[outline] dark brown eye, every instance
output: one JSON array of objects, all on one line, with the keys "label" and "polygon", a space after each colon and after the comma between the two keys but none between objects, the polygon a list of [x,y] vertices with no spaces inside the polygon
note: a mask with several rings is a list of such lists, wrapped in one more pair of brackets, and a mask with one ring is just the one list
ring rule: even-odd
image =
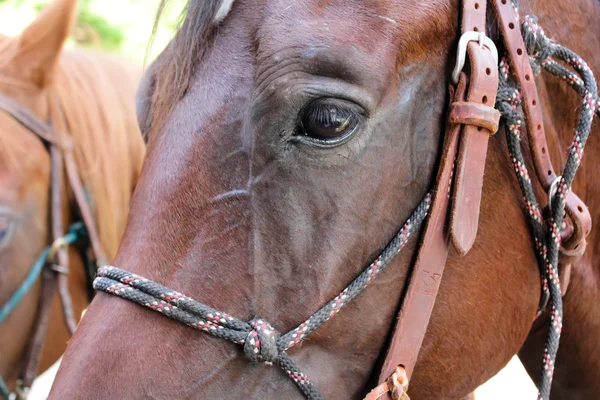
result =
[{"label": "dark brown eye", "polygon": [[323,144],[333,145],[338,144],[350,136],[357,126],[358,118],[356,111],[330,102],[321,102],[317,101],[310,104],[306,107],[302,115],[298,129],[298,134],[315,140]]}]

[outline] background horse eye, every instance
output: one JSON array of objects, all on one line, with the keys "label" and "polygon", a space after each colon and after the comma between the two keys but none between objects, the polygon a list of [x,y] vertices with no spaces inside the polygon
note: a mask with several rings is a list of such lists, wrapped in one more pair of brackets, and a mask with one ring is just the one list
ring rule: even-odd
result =
[{"label": "background horse eye", "polygon": [[1,216],[0,217],[0,249],[1,249],[6,245],[8,244],[14,225],[13,221],[7,217]]},{"label": "background horse eye", "polygon": [[322,145],[337,145],[343,143],[351,136],[359,122],[359,118],[356,112],[348,105],[343,105],[335,104],[330,101],[318,100],[309,104],[304,110],[302,114],[298,129],[298,135],[306,139],[313,140]]}]

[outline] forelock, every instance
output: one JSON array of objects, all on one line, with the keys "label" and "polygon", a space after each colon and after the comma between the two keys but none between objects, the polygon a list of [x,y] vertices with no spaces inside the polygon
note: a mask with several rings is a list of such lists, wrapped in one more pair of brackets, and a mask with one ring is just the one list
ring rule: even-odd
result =
[{"label": "forelock", "polygon": [[[201,60],[205,51],[209,47],[212,34],[219,25],[227,16],[231,10],[235,0],[188,0],[183,15],[184,17],[174,38],[156,61],[155,88],[151,101],[152,129],[160,129],[176,103],[182,98],[189,86],[191,77],[194,72],[195,67]],[[155,31],[161,15],[170,0],[161,0],[154,30]]]},{"label": "forelock", "polygon": [[221,3],[219,8],[216,13],[214,18],[214,22],[219,22],[223,21],[230,11],[235,0],[221,0]]}]

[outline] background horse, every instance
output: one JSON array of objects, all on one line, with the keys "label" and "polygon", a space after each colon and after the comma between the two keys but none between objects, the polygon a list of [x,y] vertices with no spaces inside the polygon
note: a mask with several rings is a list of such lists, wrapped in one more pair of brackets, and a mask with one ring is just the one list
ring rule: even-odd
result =
[{"label": "background horse", "polygon": [[[115,58],[79,50],[62,52],[63,44],[68,36],[76,12],[77,0],[56,0],[17,38],[0,37],[0,93],[28,108],[44,121],[55,123],[63,116],[52,112],[62,108],[67,133],[73,138],[75,159],[92,208],[103,247],[111,259],[115,255],[125,224],[132,193],[138,179],[145,149],[135,116],[134,93],[141,73],[140,68]],[[4,304],[21,283],[42,250],[51,241],[49,215],[50,159],[47,151],[40,139],[4,112],[0,112],[0,305]],[[26,346],[29,341],[38,306],[41,288],[39,282],[0,326],[0,372],[12,387],[21,370]],[[44,370],[61,356],[70,337],[64,323],[58,296],[55,296],[47,337],[39,370]],[[79,252],[72,250],[69,284],[77,320],[89,300],[89,284]],[[66,200],[63,205],[66,226],[78,218],[70,189],[65,186]]]},{"label": "background horse", "polygon": [[[432,185],[444,130],[447,88],[458,35],[459,1],[236,1],[226,17],[231,2],[191,0],[182,29],[150,71],[140,91],[141,119],[149,134],[148,153],[115,265],[146,277],[245,321],[260,315],[282,333],[289,331],[341,291],[380,252]],[[540,297],[540,277],[524,209],[502,131],[490,140],[477,242],[464,259],[451,253],[434,310],[408,391],[412,399],[460,399],[495,374],[517,351],[537,382],[547,314],[532,327]],[[299,391],[278,369],[263,364],[252,366],[235,345],[203,334],[123,300],[101,294],[94,299],[66,353],[50,396],[58,399],[85,398],[303,398]],[[290,354],[326,399],[362,398],[373,385],[417,243],[413,240],[371,287]],[[565,298],[564,336],[556,365],[553,399],[591,399],[600,397],[598,349],[600,326],[598,307],[597,255],[592,245],[573,269]],[[595,44],[599,39],[600,5],[595,0],[523,1],[521,15],[534,11],[549,34],[581,55],[597,71],[600,63]],[[544,74],[537,77],[554,165],[563,166],[580,99],[558,80]],[[600,210],[597,162],[600,133],[596,126],[588,143],[588,153],[573,189],[588,205],[596,222]],[[598,242],[597,223],[588,242]]]}]

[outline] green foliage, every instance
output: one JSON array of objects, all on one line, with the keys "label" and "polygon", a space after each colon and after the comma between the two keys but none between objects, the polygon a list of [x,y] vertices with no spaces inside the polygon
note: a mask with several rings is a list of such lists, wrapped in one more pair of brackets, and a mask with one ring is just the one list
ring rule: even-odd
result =
[{"label": "green foliage", "polygon": [[[80,3],[78,16],[74,33],[73,34],[75,42],[81,46],[111,52],[120,52],[124,39],[125,34],[123,27],[110,23],[105,17],[94,12],[91,6],[94,0],[82,0]],[[34,5],[35,11],[39,13],[44,7],[48,5],[48,1],[43,1]]]},{"label": "green foliage", "polygon": [[109,22],[102,16],[94,13],[91,9],[90,4],[90,0],[85,0],[82,4],[78,18],[77,26],[80,31],[83,31],[84,35],[76,38],[77,43],[84,46],[93,47],[98,47],[97,38],[99,39],[101,48],[106,51],[120,51],[125,38],[124,28],[122,26],[114,25]]},{"label": "green foliage", "polygon": [[[150,61],[163,49],[173,35],[177,27],[178,18],[181,12],[185,7],[186,0],[170,0],[158,25],[152,46],[148,48],[151,37],[154,20],[160,0],[79,0],[78,18],[70,40],[69,46],[74,45],[117,54],[139,61],[145,60]],[[0,34],[6,34],[12,36],[18,35],[39,13],[50,2],[60,0],[0,0]]]}]

